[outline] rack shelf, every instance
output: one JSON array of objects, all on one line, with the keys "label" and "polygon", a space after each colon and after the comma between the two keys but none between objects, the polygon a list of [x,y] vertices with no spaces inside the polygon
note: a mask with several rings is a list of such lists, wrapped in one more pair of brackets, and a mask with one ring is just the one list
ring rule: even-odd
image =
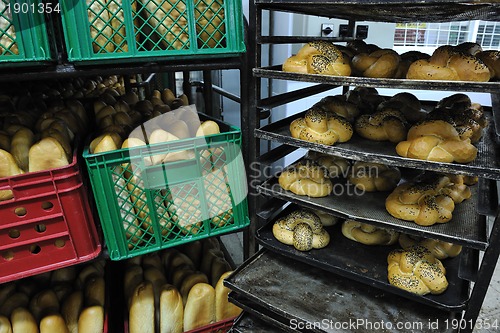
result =
[{"label": "rack shelf", "polygon": [[[415,302],[348,279],[335,274],[330,274],[320,269],[274,253],[264,249],[260,251],[242,265],[225,281],[225,285],[240,295],[276,316],[280,317],[282,323],[297,323],[301,325],[310,325],[307,331],[316,332],[353,332],[352,328],[336,327],[334,323],[339,324],[359,319],[378,323],[382,322],[394,324],[401,322],[421,323],[422,327],[415,327],[397,332],[425,332],[429,331],[428,323],[433,322],[440,324],[439,332],[450,332],[450,326],[446,326],[454,317],[454,313],[423,305],[415,307]],[[359,332],[374,332],[373,327],[360,325],[354,331]],[[326,320],[326,324],[322,326],[311,326],[315,323],[321,323],[322,318]],[[396,331],[394,327],[387,331]]]}]

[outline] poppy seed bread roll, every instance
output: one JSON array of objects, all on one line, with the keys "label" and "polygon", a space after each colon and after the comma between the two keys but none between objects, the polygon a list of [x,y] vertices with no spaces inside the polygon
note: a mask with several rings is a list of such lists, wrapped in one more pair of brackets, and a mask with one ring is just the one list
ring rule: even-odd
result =
[{"label": "poppy seed bread roll", "polygon": [[354,73],[360,76],[374,78],[393,78],[397,71],[400,61],[400,57],[398,53],[390,49],[380,49],[369,54],[365,53],[361,53],[354,56],[352,60],[352,65]]},{"label": "poppy seed bread roll", "polygon": [[360,161],[356,161],[353,165],[348,177],[349,182],[354,184],[359,189],[366,192],[387,191],[393,190],[397,185],[401,179],[401,175],[400,171],[397,167],[393,167],[377,163],[364,162]]},{"label": "poppy seed bread roll", "polygon": [[389,229],[382,228],[367,224],[351,220],[346,220],[342,225],[342,234],[347,238],[354,241],[367,245],[391,245],[397,242],[399,237],[399,233]]},{"label": "poppy seed bread roll", "polygon": [[327,176],[323,168],[311,161],[306,161],[304,162],[300,162],[288,168],[281,173],[278,179],[280,185],[283,189],[288,190],[297,195],[306,195],[310,197],[323,197],[329,195],[333,189],[333,185],[331,181]]},{"label": "poppy seed bread roll", "polygon": [[410,235],[405,234],[401,234],[399,238],[399,243],[402,248],[406,250],[413,246],[418,245],[422,246],[426,248],[438,259],[442,260],[451,257],[455,257],[461,253],[462,247],[461,245],[457,245],[452,243],[434,239],[418,237]]}]

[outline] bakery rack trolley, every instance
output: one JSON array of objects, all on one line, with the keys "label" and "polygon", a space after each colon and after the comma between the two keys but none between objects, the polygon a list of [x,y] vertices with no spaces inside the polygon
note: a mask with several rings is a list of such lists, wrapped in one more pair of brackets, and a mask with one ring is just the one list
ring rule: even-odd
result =
[{"label": "bakery rack trolley", "polygon": [[[273,179],[267,179],[258,168],[249,169],[250,188],[249,203],[250,211],[254,213],[250,227],[251,243],[249,255],[254,255],[246,261],[226,283],[233,291],[232,300],[239,304],[262,325],[262,319],[275,329],[294,332],[285,322],[295,319],[305,322],[323,318],[298,314],[299,310],[291,304],[295,300],[291,295],[301,288],[300,284],[293,284],[281,294],[282,298],[274,304],[264,288],[261,293],[252,284],[264,275],[268,277],[280,271],[265,271],[266,267],[279,266],[281,270],[299,275],[287,279],[300,279],[303,273],[321,280],[322,274],[331,274],[332,288],[338,287],[347,276],[347,283],[361,282],[351,293],[362,292],[369,285],[387,292],[382,283],[378,284],[349,268],[349,251],[334,258],[337,262],[326,262],[272,245],[272,238],[263,226],[280,214],[288,202],[302,206],[319,209],[344,218],[349,217],[371,224],[384,226],[418,236],[430,236],[464,245],[458,271],[459,281],[465,281],[465,293],[460,304],[445,305],[417,298],[411,299],[411,304],[400,307],[411,310],[416,303],[425,303],[438,312],[442,310],[459,322],[467,322],[460,332],[471,332],[478,316],[500,253],[500,216],[498,206],[498,192],[500,176],[499,152],[500,116],[500,82],[487,83],[438,81],[427,82],[401,79],[376,79],[357,77],[340,77],[282,72],[280,63],[263,66],[265,46],[280,44],[300,44],[324,38],[301,36],[277,36],[262,29],[264,20],[270,21],[272,11],[343,19],[348,20],[349,36],[354,36],[355,21],[392,22],[445,22],[463,20],[500,21],[500,3],[493,1],[464,1],[344,0],[307,1],[303,0],[255,0],[250,4],[249,35],[256,37],[248,43],[248,53],[256,56],[249,58],[249,66],[254,69],[250,86],[249,113],[242,126],[254,130],[255,140],[248,139],[248,163],[267,167],[299,148],[303,148],[356,160],[382,163],[417,170],[427,170],[474,175],[480,178],[476,204],[467,208],[470,212],[467,227],[447,228],[420,228],[414,225],[394,225],[371,216],[369,211],[354,213],[343,208],[341,204],[332,207],[331,202],[323,202],[287,194],[273,187]],[[491,93],[492,103],[492,121],[479,150],[480,159],[467,165],[436,163],[404,159],[380,147],[370,149],[358,144],[324,147],[291,138],[287,131],[290,119],[283,119],[261,126],[262,110],[273,112],[273,108],[339,87],[345,90],[350,86],[363,87]],[[311,86],[280,94],[264,93],[266,85],[271,85],[274,80],[307,81]],[[326,39],[334,42],[349,41],[355,37],[333,38]],[[267,151],[260,148],[269,142],[280,144]],[[307,262],[307,267],[314,272],[304,273],[303,262]],[[357,304],[342,310],[349,311],[356,305],[361,306],[359,299]],[[237,322],[248,322],[246,315]],[[483,254],[479,261],[479,252]]]}]

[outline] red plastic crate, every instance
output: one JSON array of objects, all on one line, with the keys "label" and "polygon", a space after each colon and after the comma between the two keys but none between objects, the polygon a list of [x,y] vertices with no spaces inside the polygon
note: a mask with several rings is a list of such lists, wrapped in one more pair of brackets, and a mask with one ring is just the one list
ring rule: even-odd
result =
[{"label": "red plastic crate", "polygon": [[75,152],[71,165],[50,170],[24,174],[0,179],[0,190],[9,190],[13,192],[13,199],[0,201],[0,283],[22,278],[79,263],[95,258],[101,252],[101,246],[90,207],[86,189],[83,183]]}]

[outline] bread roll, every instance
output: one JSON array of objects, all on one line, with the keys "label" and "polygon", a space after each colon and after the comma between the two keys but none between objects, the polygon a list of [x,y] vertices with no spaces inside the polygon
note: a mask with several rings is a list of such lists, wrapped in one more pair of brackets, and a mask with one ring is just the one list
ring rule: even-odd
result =
[{"label": "bread roll", "polygon": [[312,211],[301,209],[293,212],[281,219],[275,222],[272,229],[274,237],[281,242],[288,245],[293,245],[298,251],[308,251],[314,249],[319,249],[325,247],[329,244],[330,237],[327,231],[323,229],[323,226],[320,219]]},{"label": "bread roll", "polygon": [[76,290],[67,297],[63,302],[61,308],[61,313],[70,333],[78,333],[78,323],[80,314],[83,308],[84,303],[83,294],[81,290]]},{"label": "bread roll", "polygon": [[[0,178],[8,177],[24,173],[22,169],[20,169],[15,161],[14,157],[8,152],[4,150],[0,149]],[[10,190],[0,190],[0,201],[7,200],[13,198],[13,192]]]},{"label": "bread roll", "polygon": [[189,275],[195,273],[195,270],[191,267],[187,265],[182,265],[184,266],[179,266],[171,275],[171,279],[169,280],[173,286],[180,290],[181,287],[184,279]]},{"label": "bread roll", "polygon": [[347,238],[354,241],[359,242],[366,245],[391,245],[397,242],[399,237],[399,233],[392,230],[373,226],[371,225],[351,220],[346,220],[342,226],[342,234]]},{"label": "bread roll", "polygon": [[31,312],[38,321],[43,317],[54,313],[58,313],[60,309],[60,303],[55,292],[51,289],[46,289],[41,291],[34,296],[30,301],[29,308]]},{"label": "bread roll", "polygon": [[223,258],[218,257],[220,258],[216,258],[212,261],[211,270],[211,275],[209,278],[211,285],[215,288],[222,275],[226,272],[231,270],[232,269],[229,263]]},{"label": "bread roll", "polygon": [[164,285],[161,290],[160,299],[160,333],[183,333],[184,310],[184,306],[181,295],[175,287],[171,285]]},{"label": "bread roll", "polygon": [[331,178],[344,177],[346,176],[349,168],[350,164],[348,160],[344,158],[310,151],[306,154],[306,158],[310,159],[317,163],[319,166],[323,167],[326,172],[327,177]]},{"label": "bread roll", "polygon": [[25,308],[19,307],[14,310],[11,315],[11,319],[12,331],[14,333],[38,333],[38,326],[36,321],[32,314]]},{"label": "bread roll", "polygon": [[98,305],[103,307],[105,303],[105,281],[103,277],[94,277],[87,282],[85,286],[85,302],[86,306],[91,306]]},{"label": "bread roll", "polygon": [[132,295],[131,304],[129,314],[129,333],[155,333],[155,319],[154,296],[153,285],[149,282],[143,282],[137,286]]},{"label": "bread roll", "polygon": [[187,300],[184,310],[184,330],[187,331],[208,325],[214,323],[216,319],[215,312],[215,290],[211,285],[204,283],[198,283],[191,288]]},{"label": "bread roll", "polygon": [[68,329],[65,322],[64,321],[63,317],[59,314],[53,314],[45,316],[41,319],[40,324],[40,333],[69,333]]},{"label": "bread roll", "polygon": [[389,141],[393,143],[397,143],[404,140],[407,134],[406,119],[400,111],[393,109],[383,109],[385,110],[378,111],[370,115],[364,114],[357,118],[355,122],[354,128],[357,134],[366,139],[377,141]]},{"label": "bread roll", "polygon": [[78,322],[78,333],[104,333],[104,310],[102,306],[98,305],[94,305],[83,309],[79,317]]},{"label": "bread roll", "polygon": [[19,307],[28,307],[29,301],[30,303],[29,297],[25,294],[20,292],[16,292],[12,294],[3,302],[5,303],[1,304],[0,305],[0,315],[3,315],[7,317],[10,317],[13,310]]},{"label": "bread roll", "polygon": [[12,138],[11,145],[11,152],[18,166],[23,170],[29,170],[28,162],[29,164],[29,159],[28,155],[30,147],[33,145],[35,137],[33,133],[30,129],[26,128],[21,128],[16,132]]},{"label": "bread roll", "polygon": [[353,132],[352,126],[345,118],[329,113],[322,109],[315,107],[313,107],[307,110],[303,118],[298,118],[292,121],[290,125],[290,132],[292,137],[311,142],[327,145],[332,145],[338,142],[342,143],[350,140],[352,136]]},{"label": "bread roll", "polygon": [[403,249],[407,250],[413,246],[418,245],[422,246],[426,248],[438,259],[442,260],[451,257],[455,257],[461,253],[462,247],[461,245],[457,245],[452,243],[439,240],[419,237],[409,235],[405,234],[401,234],[399,238],[399,243]]},{"label": "bread roll", "polygon": [[280,185],[283,189],[288,190],[297,195],[305,195],[311,197],[324,197],[329,195],[333,189],[333,185],[330,179],[326,175],[324,169],[319,166],[318,164],[311,161],[302,161],[288,168],[281,173],[278,179]]},{"label": "bread roll", "polygon": [[127,303],[129,309],[130,307],[133,293],[136,288],[143,280],[143,268],[139,265],[132,265],[126,269],[124,277],[124,290],[125,300]]},{"label": "bread roll", "polygon": [[204,273],[200,272],[195,272],[185,277],[182,283],[180,290],[179,290],[182,297],[183,303],[184,304],[186,304],[188,297],[189,293],[193,286],[199,283],[201,283],[208,284],[209,282],[208,278]]},{"label": "bread roll", "polygon": [[13,333],[11,324],[9,320],[6,316],[2,315],[0,315],[0,333]]},{"label": "bread roll", "polygon": [[389,49],[380,49],[369,54],[361,53],[354,56],[352,60],[352,64],[353,72],[360,76],[375,78],[394,78],[399,66],[400,58],[399,54],[393,50]]},{"label": "bread roll", "polygon": [[51,137],[47,137],[32,145],[29,151],[29,171],[34,172],[44,170],[48,170],[63,167],[69,165],[70,161],[68,159],[65,151],[60,143],[55,139]]},{"label": "bread roll", "polygon": [[366,192],[387,191],[393,190],[397,185],[401,178],[400,170],[396,167],[387,166],[382,164],[358,161],[356,161],[352,167],[348,177],[349,182],[355,185],[359,189]]},{"label": "bread roll", "polygon": [[225,286],[224,286],[223,282],[233,271],[229,271],[221,275],[215,286],[215,297],[216,319],[217,322],[227,319],[237,317],[243,310],[232,303],[228,299],[228,295],[231,290]]}]

